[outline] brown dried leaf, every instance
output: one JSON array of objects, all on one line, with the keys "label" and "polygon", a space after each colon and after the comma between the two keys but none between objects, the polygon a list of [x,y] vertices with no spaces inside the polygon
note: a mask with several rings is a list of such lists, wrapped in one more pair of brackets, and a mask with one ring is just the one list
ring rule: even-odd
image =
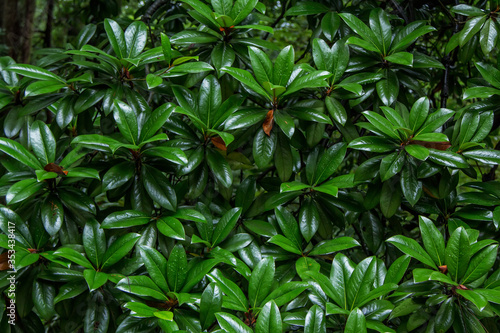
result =
[{"label": "brown dried leaf", "polygon": [[222,151],[227,151],[227,148],[225,142],[221,139],[223,138],[217,137],[211,137],[211,141],[214,145],[216,147],[219,149],[224,150]]},{"label": "brown dried leaf", "polygon": [[273,127],[274,121],[274,112],[273,110],[269,110],[266,116],[265,120],[263,124],[263,129],[265,133],[269,136],[270,136],[270,133]]},{"label": "brown dried leaf", "polygon": [[443,142],[431,142],[415,140],[413,140],[412,139],[411,144],[415,144],[423,146],[427,148],[431,148],[439,150],[444,151],[451,147],[451,146],[450,142],[445,141]]},{"label": "brown dried leaf", "polygon": [[63,168],[54,163],[48,163],[44,168],[44,170],[48,172],[52,172],[56,173],[60,175],[67,175],[68,173],[68,171],[64,171]]}]

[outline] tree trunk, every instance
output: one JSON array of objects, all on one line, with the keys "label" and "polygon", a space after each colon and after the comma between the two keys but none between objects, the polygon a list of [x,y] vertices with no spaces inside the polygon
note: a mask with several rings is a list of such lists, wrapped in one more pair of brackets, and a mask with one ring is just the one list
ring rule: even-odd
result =
[{"label": "tree trunk", "polygon": [[47,0],[47,15],[46,26],[44,34],[44,47],[48,48],[51,47],[51,39],[53,20],[54,0]]},{"label": "tree trunk", "polygon": [[3,5],[2,8],[3,10],[2,25],[4,32],[4,44],[9,48],[9,56],[11,57],[17,62],[29,63],[31,56],[32,41],[34,21],[36,5],[36,0],[2,0]]},{"label": "tree trunk", "polygon": [[32,41],[33,31],[35,11],[36,5],[36,0],[25,0],[25,11],[23,29],[22,57],[21,58],[23,63],[29,63],[31,57]]}]

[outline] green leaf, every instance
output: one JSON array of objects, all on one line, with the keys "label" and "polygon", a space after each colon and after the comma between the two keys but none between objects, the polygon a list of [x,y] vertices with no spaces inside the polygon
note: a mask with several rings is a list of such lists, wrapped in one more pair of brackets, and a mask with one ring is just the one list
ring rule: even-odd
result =
[{"label": "green leaf", "polygon": [[124,36],[126,44],[126,58],[135,58],[140,55],[144,48],[146,44],[147,38],[147,27],[145,23],[141,21],[135,21],[129,25],[125,31]]},{"label": "green leaf", "polygon": [[462,227],[458,227],[452,234],[447,244],[445,252],[445,260],[449,273],[453,280],[458,282],[460,280],[467,270],[470,258],[471,258],[469,237],[467,231]]},{"label": "green leaf", "polygon": [[46,283],[35,280],[32,287],[32,297],[34,306],[41,319],[50,320],[56,313],[54,307],[55,287]]},{"label": "green leaf", "polygon": [[466,271],[463,276],[461,283],[464,284],[473,282],[477,280],[489,272],[493,266],[495,262],[497,254],[498,249],[498,245],[492,244],[481,250],[478,253],[474,254],[470,261]]},{"label": "green leaf", "polygon": [[238,1],[235,1],[234,5],[231,11],[230,16],[234,18],[234,25],[236,25],[240,23],[247,18],[249,14],[253,11],[254,8],[257,8],[259,3],[258,0],[242,0]]},{"label": "green leaf", "polygon": [[259,129],[256,134],[253,143],[253,156],[257,167],[261,169],[266,167],[271,161],[274,155],[276,149],[277,141],[277,135],[272,131],[270,136],[267,136],[265,132]]},{"label": "green leaf", "polygon": [[31,84],[26,88],[25,93],[25,97],[31,96],[35,96],[43,94],[53,93],[58,91],[62,88],[66,87],[66,85],[67,84],[56,81],[39,81]]},{"label": "green leaf", "polygon": [[432,259],[429,255],[415,240],[401,235],[390,237],[387,241],[395,246],[404,253],[410,256],[431,267],[434,268],[436,267]]},{"label": "green leaf", "polygon": [[389,121],[380,115],[374,112],[370,111],[364,111],[363,114],[370,123],[371,124],[381,133],[388,137],[398,140],[400,139],[400,137]]},{"label": "green leaf", "polygon": [[36,66],[25,64],[15,64],[7,67],[6,70],[22,75],[26,77],[47,81],[57,81],[65,84],[66,82],[65,80],[57,75],[46,70],[42,68]]},{"label": "green leaf", "polygon": [[291,176],[293,172],[293,158],[291,148],[288,141],[281,133],[278,137],[276,149],[274,156],[274,160],[278,175],[282,182],[288,181]]},{"label": "green leaf", "polygon": [[361,245],[357,241],[350,237],[340,237],[330,240],[323,241],[317,244],[309,254],[310,256],[319,255],[324,255],[329,254],[343,250],[355,247]]},{"label": "green leaf", "polygon": [[422,24],[419,22],[412,22],[400,31],[395,37],[393,41],[393,45],[391,47],[391,52],[398,52],[406,49],[412,44],[420,37],[428,33],[437,30],[431,26],[419,26]]},{"label": "green leaf", "polygon": [[210,327],[215,320],[216,319],[215,314],[221,310],[222,304],[222,300],[223,296],[221,291],[218,286],[214,283],[210,283],[204,290],[201,296],[200,307],[200,320],[202,328],[206,329]]},{"label": "green leaf", "polygon": [[9,188],[6,194],[5,199],[7,204],[12,205],[18,203],[27,199],[39,191],[44,187],[44,183],[40,182],[37,182],[37,180],[32,178],[27,179],[23,180],[17,182]]},{"label": "green leaf", "polygon": [[101,228],[106,229],[126,228],[134,226],[147,224],[151,220],[150,216],[138,211],[132,210],[123,210],[116,212],[112,213],[105,218],[101,224]]},{"label": "green leaf", "polygon": [[397,52],[383,58],[387,61],[397,64],[405,66],[410,66],[410,68],[413,64],[413,54],[412,54],[408,52]]},{"label": "green leaf", "polygon": [[167,280],[167,261],[163,255],[155,249],[148,246],[142,245],[138,246],[140,254],[148,273],[158,286],[166,293],[170,291]]},{"label": "green leaf", "polygon": [[392,38],[392,29],[389,20],[388,16],[385,11],[380,8],[376,8],[370,12],[369,21],[371,29],[377,38],[383,55],[387,54],[389,50]]},{"label": "green leaf", "polygon": [[83,255],[79,252],[71,248],[67,248],[63,247],[58,249],[52,254],[62,257],[71,261],[77,264],[86,268],[93,269],[93,267],[89,260]]},{"label": "green leaf", "polygon": [[[303,89],[313,88],[328,87],[328,83],[325,79],[331,76],[330,72],[324,71],[314,71],[310,73],[295,79],[289,84],[287,88],[285,93],[281,96],[284,97],[294,93]],[[273,72],[276,73],[276,66]]]},{"label": "green leaf", "polygon": [[147,149],[143,151],[143,155],[148,156],[160,157],[171,162],[179,165],[184,166],[188,165],[188,159],[186,155],[180,148],[172,147],[159,146],[155,146]]},{"label": "green leaf", "polygon": [[405,197],[413,207],[419,200],[422,194],[423,188],[422,182],[418,180],[416,168],[413,163],[408,163],[403,169],[400,180],[401,184],[401,189]]},{"label": "green leaf", "polygon": [[105,19],[104,23],[104,27],[109,41],[118,59],[126,58],[127,53],[127,42],[124,35],[123,31],[119,25],[114,21],[110,19]]},{"label": "green leaf", "polygon": [[0,138],[0,150],[6,154],[12,157],[28,167],[35,169],[43,169],[43,167],[39,161],[25,148],[17,142],[13,140],[5,138]]},{"label": "green leaf", "polygon": [[384,79],[382,79],[376,83],[376,87],[377,93],[379,97],[384,105],[389,106],[393,104],[396,100],[398,96],[399,92],[399,81],[397,75],[392,71],[386,70]]},{"label": "green leaf", "polygon": [[345,156],[347,147],[346,143],[337,143],[326,150],[322,155],[316,167],[316,169],[312,183],[317,184],[321,183],[327,179],[332,175],[342,162]]},{"label": "green leaf", "polygon": [[309,310],[306,316],[305,321],[304,333],[326,333],[326,325],[325,316],[323,310],[317,305],[313,305]]},{"label": "green leaf", "polygon": [[487,17],[486,15],[482,15],[484,16],[480,16],[474,17],[468,20],[467,21],[464,26],[459,35],[459,40],[461,48],[462,47],[475,35],[478,33],[485,22]]},{"label": "green leaf", "polygon": [[376,50],[381,54],[383,54],[383,49],[382,51],[380,45],[374,42],[378,40],[374,32],[365,24],[358,18],[354,15],[349,13],[340,13],[339,15],[344,21],[354,32],[360,36],[367,42],[371,43]]},{"label": "green leaf", "polygon": [[160,130],[175,109],[174,105],[170,103],[165,103],[153,111],[147,119],[142,127],[139,140],[139,143],[149,139],[156,133]]},{"label": "green leaf", "polygon": [[131,107],[121,101],[115,100],[114,103],[115,108],[114,114],[114,118],[121,133],[127,140],[131,144],[135,145],[138,140],[139,135],[139,131],[137,119],[137,116]]},{"label": "green leaf", "polygon": [[254,308],[261,305],[262,301],[264,300],[271,290],[273,285],[274,279],[275,269],[275,265],[274,261],[272,257],[267,257],[259,262],[254,268],[249,280],[249,284],[248,297],[250,306]]},{"label": "green leaf", "polygon": [[442,151],[430,148],[429,150],[430,154],[428,159],[433,162],[437,164],[449,167],[458,168],[467,168],[470,166],[463,157],[459,155],[449,151]]},{"label": "green leaf", "polygon": [[384,284],[392,283],[399,284],[399,283],[404,276],[408,268],[410,261],[411,257],[409,255],[405,254],[394,261],[388,270],[384,280]]},{"label": "green leaf", "polygon": [[333,119],[337,122],[342,125],[345,125],[347,120],[347,113],[345,109],[341,103],[336,99],[332,97],[328,96],[325,99],[325,104],[327,108],[328,111]]},{"label": "green leaf", "polygon": [[460,14],[466,16],[473,16],[471,17],[483,15],[485,14],[483,10],[479,9],[479,8],[464,4],[459,4],[461,5],[456,5],[452,7],[450,11],[454,13]]},{"label": "green leaf", "polygon": [[102,189],[103,192],[118,188],[123,185],[127,183],[130,179],[134,177],[135,171],[134,163],[127,161],[118,164],[110,168],[104,175],[102,181],[103,188]]},{"label": "green leaf", "polygon": [[448,331],[452,324],[454,320],[454,313],[453,309],[454,305],[454,297],[450,297],[444,301],[441,305],[436,315],[434,328],[436,333],[444,333]]},{"label": "green leaf", "polygon": [[363,333],[367,332],[366,324],[366,320],[364,315],[362,311],[358,308],[356,308],[351,311],[346,323],[345,330],[347,332],[352,332]]},{"label": "green leaf", "polygon": [[100,272],[98,272],[93,269],[85,269],[83,273],[84,277],[91,292],[99,288],[103,285],[108,281],[108,277],[106,273]]},{"label": "green leaf", "polygon": [[381,181],[384,182],[400,172],[405,162],[405,155],[399,152],[395,152],[388,155],[382,159],[380,166],[380,173]]},{"label": "green leaf", "polygon": [[210,149],[206,149],[206,156],[208,165],[214,176],[221,185],[225,187],[230,187],[232,183],[233,177],[232,171],[229,164],[225,158],[219,153]]},{"label": "green leaf", "polygon": [[481,149],[483,150],[475,150],[463,152],[463,156],[467,157],[482,163],[489,164],[500,164],[500,152],[497,150]]},{"label": "green leaf", "polygon": [[56,196],[50,195],[43,201],[40,212],[42,221],[45,229],[50,236],[57,234],[62,226],[64,217],[64,211],[63,206]]},{"label": "green leaf", "polygon": [[234,315],[227,313],[223,312],[219,312],[215,314],[220,327],[226,332],[237,333],[235,332],[241,333],[253,333],[253,331],[238,318]]},{"label": "green leaf", "polygon": [[140,296],[146,296],[151,297],[157,300],[164,301],[168,300],[168,298],[150,278],[144,275],[134,276],[126,277],[122,279],[116,284],[116,288],[125,292]]},{"label": "green leaf", "polygon": [[255,328],[255,333],[267,333],[282,332],[283,329],[282,324],[282,320],[281,316],[280,311],[275,301],[271,300],[265,304],[262,308],[257,320]]},{"label": "green leaf", "polygon": [[56,304],[61,301],[68,299],[73,298],[81,294],[86,291],[88,291],[88,287],[86,283],[79,280],[67,283],[60,287],[59,290],[58,294],[55,296],[54,300],[54,304]]},{"label": "green leaf", "polygon": [[414,269],[413,272],[414,282],[419,283],[419,282],[430,281],[437,281],[452,285],[457,286],[458,284],[452,280],[451,279],[451,278],[438,271],[427,269],[422,269],[418,268],[420,269]]},{"label": "green leaf", "polygon": [[165,217],[158,219],[157,224],[158,231],[159,231],[164,235],[171,238],[181,240],[185,240],[185,234],[184,227],[178,219],[168,216],[170,217]]},{"label": "green leaf", "polygon": [[162,84],[163,80],[162,78],[154,74],[148,74],[146,78],[146,82],[148,87],[148,89],[152,89]]},{"label": "green leaf", "polygon": [[238,207],[230,209],[224,214],[216,225],[213,232],[212,241],[212,247],[214,247],[225,239],[233,229],[241,215],[242,209]]},{"label": "green leaf", "polygon": [[499,33],[496,20],[489,18],[485,23],[480,32],[480,37],[479,39],[481,48],[484,54],[489,54],[493,49],[496,45],[498,40],[498,35]]},{"label": "green leaf", "polygon": [[187,261],[186,252],[181,244],[176,244],[172,250],[168,259],[167,268],[167,281],[169,286],[172,291],[180,291],[186,280],[187,272]]},{"label": "green leaf", "polygon": [[423,216],[419,216],[419,226],[422,236],[423,243],[426,250],[429,255],[433,260],[437,266],[443,266],[445,263],[445,246],[444,239],[442,235],[431,220]]},{"label": "green leaf", "polygon": [[382,186],[380,198],[380,208],[384,216],[388,218],[394,215],[398,209],[401,203],[401,194],[399,188],[393,183],[389,181],[385,181]]},{"label": "green leaf", "polygon": [[319,227],[320,222],[320,218],[318,208],[315,202],[311,198],[307,198],[305,202],[301,206],[299,214],[299,225],[301,233],[305,240],[309,242],[317,231]]},{"label": "green leaf", "polygon": [[224,67],[220,70],[227,73],[246,86],[250,89],[268,100],[271,100],[271,98],[267,92],[260,86],[250,73],[242,69],[230,67]]},{"label": "green leaf", "polygon": [[103,260],[106,250],[106,240],[104,230],[100,228],[99,224],[96,220],[92,219],[89,221],[87,221],[83,230],[82,239],[85,252],[90,260],[95,266],[93,267],[99,268],[103,264]]},{"label": "green leaf", "polygon": [[142,165],[141,175],[143,180],[144,187],[151,198],[161,206],[171,211],[175,211],[177,207],[177,198],[176,193],[163,173],[157,169],[146,165]]},{"label": "green leaf", "polygon": [[498,89],[500,89],[500,71],[496,68],[491,65],[486,63],[478,62],[479,63],[475,63],[475,65],[478,70],[483,78],[489,83],[493,86]]},{"label": "green leaf", "polygon": [[428,149],[426,147],[419,145],[415,144],[405,145],[405,151],[410,155],[420,160],[425,161],[428,157],[430,153]]},{"label": "green leaf", "polygon": [[223,299],[223,307],[235,310],[244,312],[248,311],[248,302],[244,294],[239,287],[235,283],[228,279],[223,276],[219,270],[216,269],[209,274],[208,273],[208,278],[218,286],[225,296]]},{"label": "green leaf", "polygon": [[478,293],[472,290],[465,290],[457,289],[457,293],[473,303],[480,311],[483,311],[486,306],[488,305],[488,301],[485,297]]},{"label": "green leaf", "polygon": [[[104,255],[103,260],[102,268],[106,268],[111,266],[120,261],[126,254],[130,252],[140,237],[140,235],[136,233],[128,233],[121,236],[117,239],[109,246]],[[103,221],[101,228],[104,223]]]},{"label": "green leaf", "polygon": [[373,283],[375,279],[376,273],[376,267],[377,265],[375,257],[368,257],[359,263],[354,270],[347,283],[347,305],[348,303],[351,309],[355,308],[369,293],[372,288]]},{"label": "green leaf", "polygon": [[266,82],[270,82],[273,81],[273,66],[267,54],[258,48],[254,47],[249,47],[248,50],[253,72],[258,82],[262,85]]},{"label": "green leaf", "polygon": [[286,87],[292,73],[294,65],[294,51],[291,45],[286,46],[279,54],[275,61],[273,71],[273,79],[272,83],[281,86]]}]

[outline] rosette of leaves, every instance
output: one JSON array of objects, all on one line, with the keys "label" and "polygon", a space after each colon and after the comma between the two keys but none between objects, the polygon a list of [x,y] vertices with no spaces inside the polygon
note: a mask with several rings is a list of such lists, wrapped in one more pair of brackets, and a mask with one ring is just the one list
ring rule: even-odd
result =
[{"label": "rosette of leaves", "polygon": [[[356,264],[343,254],[337,254],[333,260],[329,276],[322,273],[319,265],[311,268],[302,275],[302,279],[311,282],[311,292],[315,297],[310,300],[319,307],[325,308],[326,312],[320,311],[320,317],[317,319],[323,321],[322,325],[335,330],[345,326],[345,332],[349,332],[348,328],[359,330],[366,333],[368,329],[380,332],[396,332],[382,323],[390,314],[393,308],[392,302],[387,300],[388,294],[397,289],[400,281],[404,275],[409,262],[402,257],[398,260],[387,270],[381,260],[374,257],[369,257]],[[308,311],[312,311],[313,307]]]},{"label": "rosette of leaves", "polygon": [[324,80],[332,74],[321,70],[314,70],[311,66],[304,64],[294,65],[294,52],[291,46],[287,46],[280,52],[273,65],[267,54],[259,49],[253,47],[249,48],[250,61],[252,66],[253,75],[241,68],[226,67],[222,69],[241,83],[246,92],[250,95],[249,99],[256,102],[259,108],[253,108],[237,112],[227,119],[224,125],[226,129],[238,129],[254,125],[262,122],[262,131],[258,130],[254,139],[253,156],[258,167],[263,168],[270,163],[274,156],[278,161],[277,166],[282,181],[288,180],[291,175],[291,162],[292,152],[288,142],[293,136],[296,131],[295,119],[322,124],[331,124],[331,120],[324,114],[323,105],[317,105],[316,101],[309,99],[297,103],[293,103],[300,94],[314,88],[325,87],[329,84]]},{"label": "rosette of leaves", "polygon": [[66,154],[64,145],[68,143],[68,139],[63,136],[56,138],[47,124],[38,120],[30,125],[28,139],[33,152],[31,152],[18,142],[8,138],[0,138],[0,150],[9,156],[9,161],[5,165],[8,171],[2,178],[2,185],[5,189],[6,203],[22,213],[26,219],[32,215],[41,217],[45,229],[51,237],[56,235],[64,224],[65,213],[70,213],[75,210],[80,211],[83,216],[91,216],[96,214],[96,208],[92,199],[84,192],[73,187],[74,181],[83,181],[87,183],[86,179],[101,179],[96,169],[78,166],[86,154],[78,150],[74,150],[72,154]]},{"label": "rosette of leaves", "polygon": [[94,151],[94,156],[100,152],[102,157],[115,156],[112,160],[107,162],[106,171],[102,178],[101,191],[106,193],[109,200],[116,201],[126,195],[128,204],[131,209],[150,214],[153,209],[153,200],[160,207],[172,211],[176,211],[178,203],[176,194],[169,180],[159,168],[166,164],[173,168],[172,164],[186,165],[188,161],[185,154],[180,148],[169,146],[167,135],[163,132],[162,127],[176,107],[169,102],[152,111],[147,108],[143,111],[138,112],[124,102],[114,100],[113,116],[119,131],[115,137],[98,134],[87,134],[78,136],[72,140],[71,144],[76,147],[83,147]]},{"label": "rosette of leaves", "polygon": [[[79,67],[81,71],[91,70],[102,75],[114,78],[118,84],[111,85],[107,84],[108,89],[95,91],[91,89],[83,92],[76,111],[80,113],[82,108],[81,103],[86,107],[92,106],[103,99],[103,108],[106,116],[110,113],[113,98],[122,99],[126,97],[129,103],[140,104],[147,104],[137,98],[133,90],[138,87],[145,91],[152,89],[162,84],[164,78],[170,78],[212,71],[213,67],[204,62],[189,62],[199,58],[195,56],[184,56],[176,50],[172,50],[168,36],[161,33],[161,46],[144,51],[147,37],[147,27],[143,22],[135,21],[128,26],[124,32],[115,20],[106,19],[104,25],[107,37],[114,55],[90,45],[85,45],[79,50],[66,51],[74,56],[73,64]],[[95,83],[100,83],[98,78]],[[94,84],[90,87],[98,85]]]},{"label": "rosette of leaves", "polygon": [[[430,72],[426,69],[433,68],[445,69],[442,64],[431,57],[416,51],[409,52],[406,50],[422,36],[436,29],[427,25],[422,21],[413,22],[394,31],[387,13],[379,7],[370,11],[369,18],[369,27],[355,15],[350,13],[340,13],[339,15],[351,30],[360,37],[350,37],[346,42],[353,50],[352,60],[353,64],[349,71],[354,72],[360,71],[365,72],[370,71],[381,74],[383,78],[377,81],[375,87],[381,102],[387,106],[391,106],[398,98],[401,84],[412,90],[421,91],[417,80],[424,77],[430,82]],[[365,94],[371,94],[374,90],[367,90]]]},{"label": "rosette of leaves", "polygon": [[[171,250],[167,260],[165,256],[152,247],[144,245],[139,246],[140,255],[150,277],[143,275],[136,275],[124,277],[118,281],[116,287],[120,290],[133,295],[123,307],[132,311],[128,314],[133,317],[144,318],[158,318],[157,325],[168,331],[184,329],[187,324],[202,332],[201,325],[196,313],[189,305],[200,302],[200,294],[189,293],[219,262],[215,259],[201,260],[201,258],[192,259],[188,261],[185,250],[181,244],[177,244]],[[217,302],[216,298],[210,301]]]},{"label": "rosette of leaves", "polygon": [[195,30],[188,29],[177,33],[172,37],[172,41],[175,45],[184,46],[195,44],[199,46],[202,53],[210,50],[210,57],[211,62],[218,71],[227,66],[232,66],[237,56],[242,59],[246,58],[246,50],[248,46],[254,46],[264,48],[273,49],[277,48],[272,43],[261,38],[257,32],[262,31],[272,35],[273,31],[271,27],[259,24],[258,16],[253,17],[251,13],[255,9],[264,15],[265,10],[265,6],[257,0],[232,0],[210,1],[209,5],[197,0],[180,0],[192,8],[188,13],[192,18],[200,24],[199,28]]},{"label": "rosette of leaves", "polygon": [[351,141],[348,147],[369,152],[383,154],[371,158],[361,164],[356,173],[355,180],[360,181],[374,178],[378,174],[384,183],[380,199],[383,213],[388,217],[393,216],[401,201],[395,197],[400,196],[398,187],[395,190],[391,178],[400,173],[400,188],[404,196],[412,206],[416,204],[422,194],[422,183],[418,179],[417,169],[420,164],[431,162],[440,166],[456,168],[469,168],[469,164],[462,156],[447,150],[451,146],[446,135],[436,131],[453,116],[454,112],[448,109],[439,109],[430,113],[429,99],[422,97],[414,103],[410,111],[400,104],[397,104],[396,109],[389,107],[381,107],[383,115],[368,110],[362,113],[369,122],[356,124],[376,134],[376,136],[364,136]]},{"label": "rosette of leaves", "polygon": [[[402,300],[394,309],[390,319],[396,318],[408,315],[407,308],[412,307],[413,314],[407,319],[407,325],[414,329],[427,323],[428,330],[432,328],[438,332],[445,332],[452,327],[454,331],[463,332],[470,330],[486,332],[478,320],[485,317],[489,317],[497,313],[499,301],[497,292],[494,288],[498,285],[499,270],[489,274],[496,262],[498,246],[497,242],[491,239],[478,240],[479,231],[461,226],[449,229],[450,235],[446,243],[442,233],[429,218],[419,216],[419,227],[422,237],[423,247],[412,238],[400,235],[394,236],[387,240],[403,252],[422,263],[426,268],[413,268],[413,282],[401,287],[398,291],[414,292],[412,299]],[[418,301],[421,297],[425,298],[425,304]],[[429,316],[429,311],[435,315]]]},{"label": "rosette of leaves", "polygon": [[[209,170],[217,182],[220,192],[224,188],[230,188],[233,181],[233,173],[230,165],[224,155],[232,150],[228,149],[235,137],[223,128],[223,124],[240,106],[244,102],[242,96],[235,94],[223,101],[221,86],[216,78],[210,75],[203,80],[198,92],[191,91],[182,86],[173,86],[172,90],[179,106],[176,110],[176,113],[185,115],[190,122],[183,121],[182,117],[172,117],[167,127],[179,136],[172,144],[182,144],[188,155],[189,163],[185,166],[178,169],[179,175],[190,174],[190,182],[195,184],[191,190],[194,197],[203,191],[207,185]],[[230,158],[228,153],[226,157]]]},{"label": "rosette of leaves", "polygon": [[[499,27],[498,26],[498,17],[497,13],[499,9],[497,1],[487,1],[481,7],[479,3],[474,6],[467,4],[459,4],[452,7],[450,11],[456,14],[462,15],[466,17],[466,21],[461,31],[453,35],[450,39],[447,45],[446,50],[448,53],[458,46],[464,48],[465,46],[472,47],[479,42],[481,50],[485,55],[489,54],[496,45],[498,40]],[[487,3],[490,5],[488,9]]]}]

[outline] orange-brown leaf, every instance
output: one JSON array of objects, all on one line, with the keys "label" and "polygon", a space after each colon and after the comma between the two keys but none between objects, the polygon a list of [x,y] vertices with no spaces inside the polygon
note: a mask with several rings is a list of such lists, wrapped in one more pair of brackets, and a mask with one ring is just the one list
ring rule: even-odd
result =
[{"label": "orange-brown leaf", "polygon": [[266,116],[265,120],[263,124],[263,129],[265,133],[269,136],[270,136],[270,133],[273,127],[274,121],[274,112],[273,110],[269,110]]},{"label": "orange-brown leaf", "polygon": [[214,145],[216,147],[221,150],[226,151],[227,149],[225,142],[219,137],[211,137],[211,141]]},{"label": "orange-brown leaf", "polygon": [[438,267],[440,272],[444,274],[446,274],[448,270],[447,267],[447,265],[443,265]]},{"label": "orange-brown leaf", "polygon": [[412,139],[411,144],[415,144],[423,146],[427,148],[431,148],[439,150],[444,151],[451,147],[451,146],[450,142],[445,141],[443,142],[430,142],[417,140],[413,140]]},{"label": "orange-brown leaf", "polygon": [[63,168],[58,165],[54,163],[48,163],[44,168],[44,170],[48,172],[52,172],[56,173],[60,175],[67,175],[68,172],[63,170]]},{"label": "orange-brown leaf", "polygon": [[0,254],[0,271],[3,271],[11,269],[10,265],[8,262],[8,252],[3,252],[5,253]]}]

